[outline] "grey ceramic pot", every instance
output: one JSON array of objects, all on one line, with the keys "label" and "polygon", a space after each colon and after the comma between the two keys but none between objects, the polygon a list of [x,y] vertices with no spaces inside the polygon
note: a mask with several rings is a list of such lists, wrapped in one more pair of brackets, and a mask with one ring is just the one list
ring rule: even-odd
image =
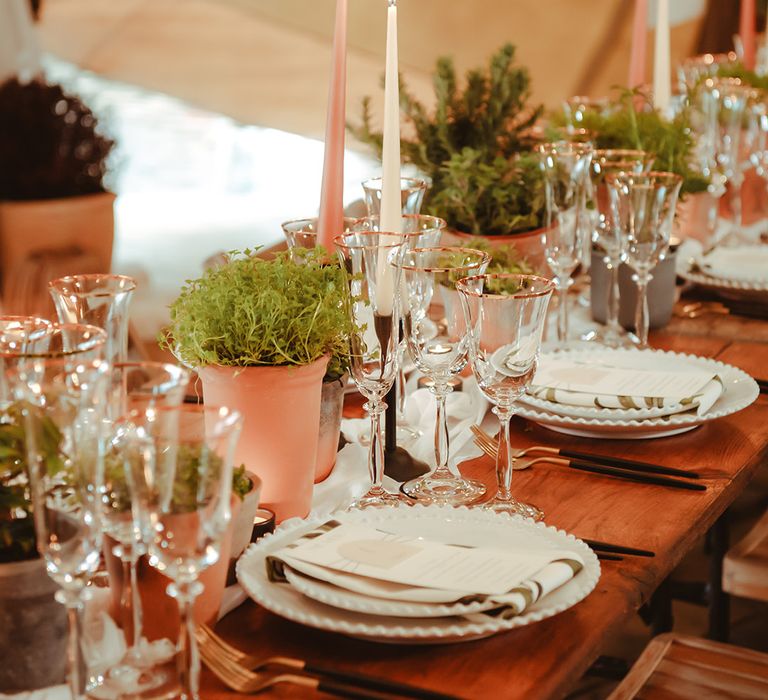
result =
[{"label": "grey ceramic pot", "polygon": [[[648,286],[649,328],[654,329],[665,326],[671,319],[676,290],[675,283],[676,277],[675,262],[676,253],[670,252],[664,260],[659,263],[653,271],[653,278]],[[604,323],[606,318],[606,298],[610,275],[600,252],[592,251],[590,275],[591,279],[591,308],[592,318],[599,323]],[[637,300],[637,289],[632,277],[633,272],[625,263],[619,267],[619,287],[620,291],[619,314],[619,322],[626,330],[634,330],[634,319]]]},{"label": "grey ceramic pot", "polygon": [[66,647],[68,632],[65,607],[54,600],[57,586],[46,573],[44,562],[39,559],[0,564],[0,648],[2,652],[2,661],[0,665],[0,692],[10,692],[36,689],[63,683],[66,675]]}]

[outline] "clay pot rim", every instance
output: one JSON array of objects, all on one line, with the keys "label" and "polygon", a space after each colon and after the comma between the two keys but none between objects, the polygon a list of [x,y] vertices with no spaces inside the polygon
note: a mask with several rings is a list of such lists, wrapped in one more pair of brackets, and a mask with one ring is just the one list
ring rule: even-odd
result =
[{"label": "clay pot rim", "polygon": [[303,364],[267,365],[221,365],[213,364],[203,365],[195,369],[198,373],[208,371],[219,374],[230,373],[237,374],[251,370],[272,371],[288,370],[297,371],[313,367],[319,363],[330,360],[331,355],[327,354],[309,363]]}]

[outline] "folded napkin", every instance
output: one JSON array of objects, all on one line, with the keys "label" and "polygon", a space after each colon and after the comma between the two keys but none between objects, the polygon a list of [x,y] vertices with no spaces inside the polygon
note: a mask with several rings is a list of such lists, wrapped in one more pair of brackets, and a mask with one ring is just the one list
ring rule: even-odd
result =
[{"label": "folded napkin", "polygon": [[594,408],[621,409],[669,408],[671,413],[680,410],[695,410],[699,416],[706,413],[720,397],[724,389],[722,379],[712,372],[695,370],[687,371],[662,371],[617,367],[577,360],[547,358],[543,359],[528,391],[531,396],[553,403]]},{"label": "folded napkin", "polygon": [[700,259],[699,266],[706,273],[719,278],[736,281],[761,283],[768,282],[768,245],[742,245],[730,247],[718,247]]},{"label": "folded napkin", "polygon": [[369,526],[329,520],[312,531],[301,536],[266,558],[268,580],[277,583],[289,583],[286,569],[371,598],[438,605],[488,603],[486,614],[505,618],[520,614],[544,596],[566,583],[582,569],[583,562],[577,553],[565,550],[519,550],[471,547],[441,543],[384,532]]}]

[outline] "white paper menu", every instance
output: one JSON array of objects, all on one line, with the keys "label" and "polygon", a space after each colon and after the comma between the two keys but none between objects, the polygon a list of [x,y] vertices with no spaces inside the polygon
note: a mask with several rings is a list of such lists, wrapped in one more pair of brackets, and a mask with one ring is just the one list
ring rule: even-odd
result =
[{"label": "white paper menu", "polygon": [[640,396],[666,398],[689,397],[696,395],[716,376],[714,372],[693,369],[682,371],[644,370],[605,366],[563,359],[549,359],[539,365],[532,384],[537,386],[584,393],[620,396]]},{"label": "white paper menu", "polygon": [[342,524],[329,532],[296,546],[274,553],[288,564],[292,559],[360,576],[413,586],[489,595],[500,595],[514,588],[553,561],[564,559],[574,559],[574,552],[550,549],[510,551],[490,548],[473,548],[440,543],[390,533],[360,524]]}]

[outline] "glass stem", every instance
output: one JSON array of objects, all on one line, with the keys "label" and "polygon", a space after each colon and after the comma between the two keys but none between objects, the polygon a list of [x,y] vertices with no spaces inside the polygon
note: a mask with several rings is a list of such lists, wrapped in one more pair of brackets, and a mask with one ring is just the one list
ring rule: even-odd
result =
[{"label": "glass stem", "polygon": [[79,700],[85,697],[86,689],[86,671],[85,660],[81,650],[83,600],[78,593],[61,589],[56,595],[56,599],[65,606],[68,620],[67,660],[68,664],[68,684],[73,700]]},{"label": "glass stem", "polygon": [[406,382],[405,373],[403,369],[403,360],[401,355],[399,363],[397,378],[398,404],[398,419],[403,423],[405,419],[406,390],[405,392]]},{"label": "glass stem", "polygon": [[620,335],[619,317],[619,269],[620,261],[616,260],[607,260],[606,264],[609,270],[610,275],[606,293],[606,325],[611,334]]},{"label": "glass stem", "polygon": [[143,625],[142,604],[138,582],[138,571],[139,555],[133,546],[130,552],[129,576],[131,584],[132,598],[131,604],[132,606],[133,644],[128,646],[140,647],[143,631]]},{"label": "glass stem", "polygon": [[499,501],[511,501],[511,492],[514,458],[510,441],[510,420],[513,414],[511,407],[495,406],[492,410],[499,419],[500,427],[498,438],[496,468],[498,490],[495,499]]},{"label": "glass stem", "polygon": [[646,274],[636,274],[635,279],[637,286],[637,302],[635,314],[635,330],[640,342],[640,347],[643,348],[647,347],[649,327],[649,313],[647,293],[647,289],[650,276]]},{"label": "glass stem", "polygon": [[567,304],[568,286],[567,281],[562,281],[558,280],[557,289],[558,287],[558,302],[557,329],[557,335],[559,343],[565,343],[568,336],[568,315]]},{"label": "glass stem", "polygon": [[447,421],[446,403],[447,395],[452,392],[452,387],[444,383],[440,384],[436,383],[430,388],[436,399],[436,420],[434,440],[434,445],[436,465],[436,469],[431,476],[438,479],[449,479],[453,476],[448,466],[449,444],[449,439]]},{"label": "glass stem", "polygon": [[137,642],[135,622],[135,602],[136,580],[131,550],[124,545],[121,557],[122,573],[122,579],[123,583],[120,604],[120,608],[122,612],[123,631],[127,648],[132,649]]},{"label": "glass stem", "polygon": [[371,485],[368,493],[369,495],[383,493],[382,483],[384,467],[384,446],[381,417],[385,412],[387,406],[384,402],[380,401],[376,403],[370,401],[365,404],[364,408],[369,412],[371,422],[370,429],[370,442],[368,456],[368,468]]},{"label": "glass stem", "polygon": [[731,196],[732,224],[732,229],[737,235],[741,233],[743,226],[742,188],[744,177],[740,171],[735,174],[730,183],[731,187]]},{"label": "glass stem", "polygon": [[177,667],[181,691],[181,700],[199,700],[199,690],[200,662],[195,634],[194,601],[203,588],[201,584],[195,581],[181,581],[170,584],[168,588],[168,593],[177,599],[181,621],[177,649]]}]

